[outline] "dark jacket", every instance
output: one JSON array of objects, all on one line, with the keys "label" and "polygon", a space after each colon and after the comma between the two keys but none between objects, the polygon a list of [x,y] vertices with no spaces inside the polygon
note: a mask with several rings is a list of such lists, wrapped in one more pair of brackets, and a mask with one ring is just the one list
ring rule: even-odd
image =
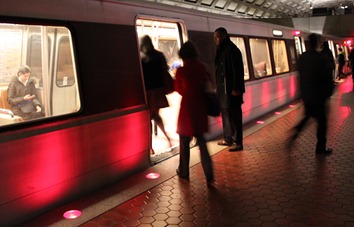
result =
[{"label": "dark jacket", "polygon": [[338,54],[338,58],[337,61],[338,59],[338,63],[340,66],[344,66],[345,62],[345,57],[343,52],[341,52]]},{"label": "dark jacket", "polygon": [[[244,70],[242,58],[242,54],[235,44],[227,37],[218,47],[216,56],[215,60],[216,72],[216,80],[217,92],[221,108],[228,108],[233,101],[231,102],[234,98],[231,94],[232,90],[236,90],[242,93],[246,92],[245,91],[244,76]],[[242,99],[242,97],[242,96],[238,98]],[[242,100],[238,101],[243,102]]]},{"label": "dark jacket", "polygon": [[299,78],[301,98],[308,103],[319,103],[323,102],[332,95],[333,90],[333,86],[332,75],[327,66],[328,63],[322,54],[314,50],[310,50],[305,52],[300,56],[299,61]]},{"label": "dark jacket", "polygon": [[332,51],[328,48],[326,48],[321,51],[321,52],[327,61],[328,63],[328,67],[332,70],[334,70],[336,66],[335,63],[335,62]]},{"label": "dark jacket", "polygon": [[145,55],[144,53],[142,56],[142,70],[143,68],[144,81],[146,90],[161,88],[164,86],[163,81],[163,75],[168,69],[168,67],[164,55],[160,52],[156,50],[150,52]]}]

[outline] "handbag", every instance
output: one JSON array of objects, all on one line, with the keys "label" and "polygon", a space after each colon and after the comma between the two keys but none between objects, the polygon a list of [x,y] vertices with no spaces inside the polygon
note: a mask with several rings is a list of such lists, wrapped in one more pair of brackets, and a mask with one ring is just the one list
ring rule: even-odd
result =
[{"label": "handbag", "polygon": [[35,111],[35,107],[32,101],[31,100],[27,100],[29,101],[26,101],[20,105],[19,105],[21,112],[25,113],[27,114],[32,112]]},{"label": "handbag", "polygon": [[166,96],[168,94],[170,94],[174,92],[174,80],[168,71],[165,71],[164,75],[163,73],[163,82]]},{"label": "handbag", "polygon": [[220,115],[220,106],[217,98],[216,93],[210,92],[205,92],[205,96],[207,109],[207,113],[209,116],[216,117]]}]

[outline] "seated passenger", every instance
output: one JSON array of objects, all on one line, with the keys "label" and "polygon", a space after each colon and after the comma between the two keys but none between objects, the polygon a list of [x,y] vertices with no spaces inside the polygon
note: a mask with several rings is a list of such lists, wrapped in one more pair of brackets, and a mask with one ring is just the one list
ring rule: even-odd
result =
[{"label": "seated passenger", "polygon": [[35,82],[30,76],[31,72],[29,66],[24,66],[19,68],[17,75],[12,81],[9,85],[7,92],[7,98],[8,102],[11,106],[11,109],[14,114],[21,117],[25,120],[33,119],[43,117],[42,109],[41,104],[36,96]]}]

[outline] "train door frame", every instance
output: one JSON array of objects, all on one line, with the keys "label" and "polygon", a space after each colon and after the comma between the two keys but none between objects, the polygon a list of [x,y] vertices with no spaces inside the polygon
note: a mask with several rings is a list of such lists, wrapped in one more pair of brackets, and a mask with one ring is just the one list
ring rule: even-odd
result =
[{"label": "train door frame", "polygon": [[[173,63],[180,60],[178,56],[178,51],[182,44],[188,40],[187,31],[186,26],[183,20],[177,18],[161,17],[141,14],[136,16],[135,21],[136,35],[140,45],[140,39],[143,35],[150,34],[139,27],[145,21],[152,23],[151,28],[151,32],[158,32],[158,29],[152,26],[155,24],[162,23],[171,24],[175,24],[178,33],[171,36],[176,40],[178,45],[178,49],[174,51],[175,53],[172,57],[163,50],[158,48],[158,39],[159,34],[153,33],[155,36],[151,37],[155,47],[165,54],[166,59],[171,71],[172,76],[174,76],[173,69]],[[154,138],[158,138],[157,131],[149,135],[151,137],[152,144],[150,145],[150,149],[154,149],[154,155],[158,156],[163,153],[169,153],[169,151],[173,151],[175,147],[179,145],[179,137],[176,132],[178,115],[180,102],[180,97],[178,93],[174,92],[168,95],[167,97],[170,107],[161,109],[160,113],[166,127],[166,122],[169,122],[172,127],[168,126],[166,128],[167,133],[172,136],[173,145],[172,149],[162,144],[166,144],[167,139],[163,136],[163,140],[155,139]],[[168,113],[173,110],[172,116]],[[166,155],[162,155],[161,158],[165,158]],[[153,124],[151,124],[151,127],[154,127]],[[143,73],[141,73],[143,78]]]}]

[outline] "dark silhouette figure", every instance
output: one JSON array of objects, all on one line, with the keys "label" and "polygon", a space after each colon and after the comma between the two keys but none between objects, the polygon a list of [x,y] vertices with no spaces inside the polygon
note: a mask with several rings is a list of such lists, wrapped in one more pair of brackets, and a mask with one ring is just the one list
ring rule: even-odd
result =
[{"label": "dark silhouette figure", "polygon": [[352,78],[353,84],[354,82],[354,47],[352,46],[351,46],[352,48],[350,53],[348,57],[350,63]]},{"label": "dark silhouette figure", "polygon": [[[141,39],[140,48],[141,53],[142,65],[143,72],[149,110],[151,119],[154,121],[164,134],[168,140],[171,148],[172,147],[171,140],[167,134],[165,130],[164,124],[162,119],[159,113],[160,108],[168,107],[169,105],[167,99],[165,95],[165,90],[163,80],[163,74],[167,72],[168,68],[165,57],[164,57],[163,53],[155,49],[153,45],[150,37],[146,35]],[[150,153],[154,153],[153,149]]]},{"label": "dark silhouette figure", "polygon": [[244,68],[242,59],[242,55],[238,47],[231,41],[227,31],[225,28],[220,27],[214,31],[214,40],[217,46],[217,51],[215,59],[216,73],[216,84],[217,94],[220,106],[224,133],[224,140],[218,142],[218,145],[232,146],[228,151],[238,151],[243,150],[243,134],[242,115],[243,93],[245,92],[244,75]]},{"label": "dark silhouette figure", "polygon": [[326,147],[326,143],[328,106],[328,100],[333,91],[333,85],[330,67],[325,57],[318,52],[320,37],[318,34],[309,34],[309,50],[302,54],[299,59],[299,82],[301,97],[304,103],[304,108],[305,110],[304,117],[296,127],[294,128],[295,132],[290,141],[289,146],[291,147],[293,142],[298,136],[310,118],[313,117],[317,122],[317,136],[316,153],[321,153],[328,154],[332,152],[332,149]]},{"label": "dark silhouette figure", "polygon": [[336,66],[335,63],[335,59],[334,59],[332,51],[330,50],[328,41],[326,41],[322,43],[322,47],[321,54],[323,54],[328,64],[326,65],[330,68],[329,69],[327,69],[331,71],[333,80],[335,79],[335,70]]},{"label": "dark silhouette figure", "polygon": [[338,62],[338,66],[337,79],[345,78],[346,76],[344,72],[343,73],[343,69],[345,65],[345,58],[342,47],[338,48],[338,52],[339,51],[337,60]]}]

